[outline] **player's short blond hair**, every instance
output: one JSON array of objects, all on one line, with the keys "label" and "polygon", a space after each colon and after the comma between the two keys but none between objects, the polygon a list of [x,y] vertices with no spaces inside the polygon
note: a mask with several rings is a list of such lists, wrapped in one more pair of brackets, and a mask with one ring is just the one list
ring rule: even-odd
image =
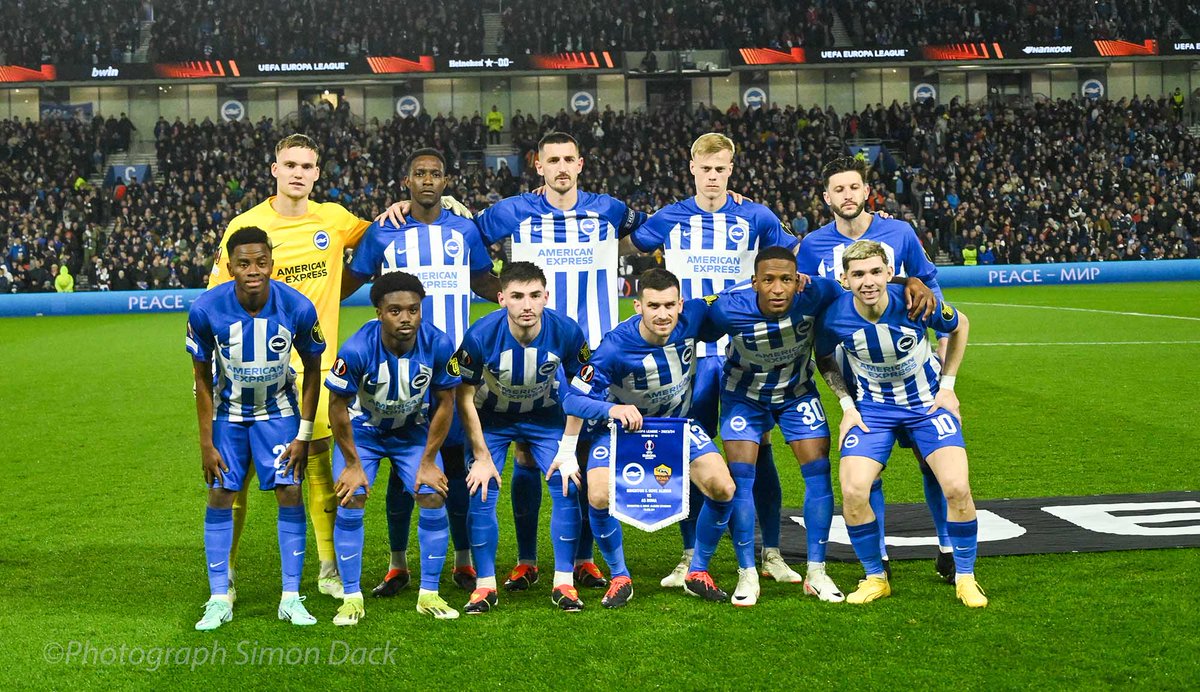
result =
[{"label": "player's short blond hair", "polygon": [[879,242],[868,240],[859,240],[850,245],[844,252],[842,256],[843,271],[848,271],[850,261],[865,260],[874,257],[878,257],[882,259],[885,266],[889,264],[886,252],[883,246]]},{"label": "player's short blond hair", "polygon": [[279,140],[275,147],[275,152],[277,156],[282,151],[289,148],[301,148],[308,149],[316,153],[319,161],[320,153],[316,143],[312,138],[307,135],[300,133],[293,133]]},{"label": "player's short blond hair", "polygon": [[736,152],[736,148],[734,142],[728,137],[719,133],[711,132],[702,135],[694,141],[691,147],[691,157],[694,159],[700,156],[704,156],[716,154],[722,151],[729,151],[732,157]]}]

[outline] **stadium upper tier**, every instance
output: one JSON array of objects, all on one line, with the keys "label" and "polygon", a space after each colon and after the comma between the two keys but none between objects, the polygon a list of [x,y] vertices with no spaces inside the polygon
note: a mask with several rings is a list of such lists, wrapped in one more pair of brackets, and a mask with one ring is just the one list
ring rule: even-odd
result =
[{"label": "stadium upper tier", "polygon": [[[714,0],[682,5],[664,0],[615,0],[587,3],[558,0],[510,0],[494,4],[451,0],[427,4],[372,0],[350,4],[310,0],[210,0],[206,2],[115,0],[22,0],[0,26],[0,64],[112,64],[132,61],[144,45],[146,60],[164,61],[214,58],[296,60],[346,59],[364,55],[479,55],[487,53],[549,53],[584,50],[647,51],[754,47],[911,46],[978,41],[1067,42],[1083,40],[1200,37],[1200,6],[1187,0],[1040,0],[1016,3],[999,0],[866,0]],[[496,36],[485,42],[485,17],[498,22]]]},{"label": "stadium upper tier", "polygon": [[[513,141],[529,163],[540,135],[551,130],[569,131],[580,141],[585,160],[581,189],[609,193],[646,212],[694,194],[687,164],[689,143],[705,131],[725,131],[739,146],[730,187],[767,206],[801,235],[829,221],[818,172],[823,161],[845,153],[848,138],[882,138],[900,165],[890,174],[873,173],[870,207],[910,221],[931,256],[952,262],[1010,263],[1198,257],[1200,144],[1164,98],[1114,102],[1079,100],[991,107],[986,104],[878,106],[847,114],[828,109],[670,109],[647,115],[603,111],[588,116],[512,114]],[[65,264],[92,286],[125,287],[201,286],[225,222],[275,193],[269,167],[275,141],[296,129],[312,134],[322,149],[321,176],[312,195],[317,201],[338,201],[362,218],[371,218],[404,194],[399,187],[405,155],[420,146],[438,146],[456,168],[462,152],[480,148],[485,135],[481,119],[428,115],[360,126],[335,118],[299,123],[161,123],[158,129],[159,179],[108,189],[76,188],[69,183],[103,158],[104,126],[0,124],[20,145],[0,150],[0,291],[44,289],[54,264]],[[483,168],[460,169],[447,190],[478,212],[496,200],[542,184],[528,164],[521,175]],[[48,135],[27,128],[64,127],[61,144],[47,150]]]}]

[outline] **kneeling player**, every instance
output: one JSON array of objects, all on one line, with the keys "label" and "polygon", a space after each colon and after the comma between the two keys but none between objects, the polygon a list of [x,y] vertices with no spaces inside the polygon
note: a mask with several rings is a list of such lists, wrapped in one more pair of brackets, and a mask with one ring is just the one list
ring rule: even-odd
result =
[{"label": "kneeling player", "polygon": [[[847,602],[864,603],[888,596],[892,591],[881,561],[879,528],[868,500],[870,489],[886,464],[897,435],[905,432],[936,474],[948,504],[947,530],[954,553],[956,594],[968,607],[984,607],[989,602],[973,576],[977,541],[976,513],[969,485],[967,460],[954,381],[967,344],[968,320],[945,303],[931,318],[911,319],[904,310],[904,288],[888,283],[893,274],[884,248],[875,241],[857,241],[841,257],[849,292],[837,300],[822,317],[818,350],[821,371],[841,401],[845,413],[840,425],[840,472],[846,525],[853,546],[867,575]],[[857,383],[857,403],[849,396],[834,354],[838,345],[842,345]],[[944,366],[932,352],[926,335],[929,328],[950,334]]]},{"label": "kneeling player", "polygon": [[[638,297],[634,304],[637,315],[623,322],[604,337],[595,354],[572,383],[563,403],[569,417],[567,433],[579,430],[583,419],[598,421],[585,437],[589,442],[587,487],[592,531],[613,576],[602,604],[612,609],[625,605],[632,596],[632,581],[624,561],[621,524],[609,514],[609,420],[618,421],[628,430],[637,431],[644,417],[683,417],[690,411],[696,370],[694,356],[708,306],[704,299],[681,301],[679,280],[667,270],[653,269],[641,276]],[[701,425],[689,419],[687,432],[691,480],[707,498],[696,522],[696,545],[684,586],[689,593],[714,601],[724,601],[728,596],[713,583],[708,564],[728,523],[735,489],[730,473],[716,447]],[[573,449],[553,466],[551,471],[573,464]],[[758,592],[749,600],[734,605],[753,605]],[[743,571],[756,575],[753,563]]]},{"label": "kneeling player", "polygon": [[[234,280],[214,288],[201,295],[189,310],[187,350],[192,354],[203,471],[209,489],[204,536],[211,596],[196,630],[213,630],[232,619],[232,604],[229,592],[229,564],[233,533],[233,501],[246,485],[253,462],[261,491],[274,489],[278,505],[278,531],[283,587],[277,617],[298,625],[316,624],[298,594],[306,544],[306,526],[300,486],[308,455],[320,384],[320,356],[325,347],[314,304],[293,288],[269,278],[273,270],[272,246],[265,231],[254,226],[235,231],[226,243],[227,267]],[[299,404],[289,361],[294,348],[300,355],[303,366],[303,406]]]},{"label": "kneeling player", "polygon": [[[345,590],[344,601],[333,621],[336,626],[355,625],[364,613],[361,579],[364,505],[382,458],[387,457],[404,488],[413,493],[419,506],[418,539],[421,552],[421,582],[416,611],[442,619],[454,619],[460,615],[437,594],[449,539],[449,524],[444,501],[448,488],[439,451],[449,430],[454,413],[453,390],[460,383],[452,344],[446,334],[422,318],[423,284],[413,275],[396,271],[379,277],[369,293],[379,319],[369,322],[343,344],[325,385],[331,392],[330,419],[337,445],[333,461],[337,495],[341,500],[335,524],[334,541]],[[430,399],[436,403],[430,420]]]},{"label": "kneeling player", "polygon": [[[565,421],[560,402],[559,381],[576,376],[590,354],[582,329],[574,321],[546,307],[549,297],[545,275],[537,265],[529,262],[511,262],[500,273],[500,309],[474,323],[467,332],[457,357],[463,380],[456,393],[460,417],[472,452],[467,479],[470,496],[469,531],[473,558],[478,574],[477,585],[464,609],[467,614],[484,614],[497,604],[495,565],[499,534],[496,509],[500,477],[510,445],[520,442],[528,444],[535,462],[550,482],[552,502],[551,527],[556,565],[551,600],[564,611],[575,612],[584,607],[574,586],[573,570],[581,520],[577,483],[555,477],[550,467],[561,446]],[[562,476],[570,477],[575,471],[568,469]]]}]

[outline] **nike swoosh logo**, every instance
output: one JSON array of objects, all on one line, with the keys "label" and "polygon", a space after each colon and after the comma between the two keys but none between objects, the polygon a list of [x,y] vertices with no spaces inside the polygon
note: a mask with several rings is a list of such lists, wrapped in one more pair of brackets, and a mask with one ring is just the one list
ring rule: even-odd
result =
[{"label": "nike swoosh logo", "polygon": [[748,545],[752,543],[752,541],[741,541],[743,542],[739,542],[736,544],[740,547]]},{"label": "nike swoosh logo", "polygon": [[820,545],[824,545],[827,544],[828,541],[824,539],[819,539],[819,541],[818,541]]},{"label": "nike swoosh logo", "polygon": [[209,566],[210,569],[216,569],[218,568],[225,563],[223,560],[222,562],[214,563],[210,563]]},{"label": "nike swoosh logo", "polygon": [[443,560],[445,559],[445,555],[440,556],[428,555],[425,559],[432,560]]},{"label": "nike swoosh logo", "polygon": [[303,555],[306,551],[293,551],[292,555],[295,556],[299,556]]},{"label": "nike swoosh logo", "polygon": [[968,551],[971,549],[968,547],[955,547],[956,552],[957,551]]},{"label": "nike swoosh logo", "polygon": [[606,534],[596,536],[599,538],[607,538],[612,535],[615,534],[616,530],[617,529],[613,529],[613,530]]},{"label": "nike swoosh logo", "polygon": [[727,526],[729,522],[727,518],[726,520],[719,522],[718,521],[715,525],[718,527],[723,527]]},{"label": "nike swoosh logo", "polygon": [[347,561],[359,555],[359,553],[357,553],[347,556],[339,556],[340,561]]},{"label": "nike swoosh logo", "polygon": [[337,510],[331,509],[325,509],[324,512],[328,514],[329,513],[333,513]]},{"label": "nike swoosh logo", "polygon": [[476,544],[472,543],[471,546],[473,548],[482,548],[486,546],[487,545],[486,543]]}]

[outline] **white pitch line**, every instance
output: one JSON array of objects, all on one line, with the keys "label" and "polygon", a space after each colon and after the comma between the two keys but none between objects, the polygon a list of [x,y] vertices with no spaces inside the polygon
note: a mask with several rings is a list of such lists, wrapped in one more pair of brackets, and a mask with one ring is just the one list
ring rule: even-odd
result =
[{"label": "white pitch line", "polygon": [[1129,316],[1171,319],[1190,321],[1200,321],[1200,317],[1143,313],[1069,307],[1020,304],[954,301],[953,301],[950,304],[981,306],[1009,307],[1069,311]]},{"label": "white pitch line", "polygon": [[1195,345],[1200,344],[1200,340],[1184,340],[1180,341],[1095,341],[1073,342],[994,342],[982,343],[974,342],[969,344],[970,348],[996,346],[1013,347],[1036,346],[1094,346],[1137,345]]}]

